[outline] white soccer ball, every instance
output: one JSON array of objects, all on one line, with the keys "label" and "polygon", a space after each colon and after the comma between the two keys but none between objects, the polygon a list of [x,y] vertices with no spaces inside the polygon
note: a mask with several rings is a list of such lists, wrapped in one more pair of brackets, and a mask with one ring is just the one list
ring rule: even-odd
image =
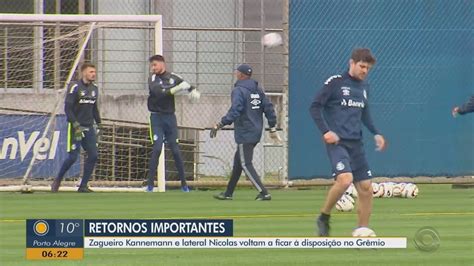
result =
[{"label": "white soccer ball", "polygon": [[278,33],[268,33],[262,37],[262,45],[269,48],[270,48],[283,45],[283,40],[281,35]]},{"label": "white soccer ball", "polygon": [[384,192],[384,188],[383,184],[373,183],[372,182],[373,196],[373,197],[378,198],[383,196]]},{"label": "white soccer ball", "polygon": [[352,198],[356,198],[358,197],[358,193],[354,185],[355,184],[351,184],[347,190],[346,190],[345,194],[351,196]]},{"label": "white soccer ball", "polygon": [[376,236],[375,232],[371,229],[367,227],[360,227],[353,230],[352,235],[354,237],[376,237]]},{"label": "white soccer ball", "polygon": [[22,185],[21,188],[21,193],[33,193],[33,189],[32,185],[26,184],[24,185]]},{"label": "white soccer ball", "polygon": [[354,199],[350,196],[346,194],[345,194],[337,201],[336,205],[336,209],[339,211],[344,212],[349,212],[353,210],[354,208],[354,203],[355,203]]},{"label": "white soccer ball", "polygon": [[403,188],[401,195],[402,197],[407,198],[416,198],[419,192],[419,191],[418,187],[415,184],[409,183]]},{"label": "white soccer ball", "polygon": [[401,197],[402,192],[404,188],[406,185],[406,183],[395,183],[393,187],[393,197]]},{"label": "white soccer ball", "polygon": [[387,198],[391,198],[393,195],[393,191],[394,183],[390,182],[385,182],[387,183],[383,183],[384,192],[383,193],[382,197]]}]

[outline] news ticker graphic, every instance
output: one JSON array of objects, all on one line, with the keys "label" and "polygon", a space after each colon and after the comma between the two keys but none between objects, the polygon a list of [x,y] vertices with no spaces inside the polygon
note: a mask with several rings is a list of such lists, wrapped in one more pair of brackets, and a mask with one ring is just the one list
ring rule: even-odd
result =
[{"label": "news ticker graphic", "polygon": [[199,219],[188,219],[172,220],[168,219],[146,220],[122,220],[100,219],[78,220],[80,219],[28,219],[26,222],[26,255],[27,259],[82,259],[84,255],[84,237],[100,238],[105,237],[123,238],[124,240],[131,237],[147,237],[151,239],[163,237],[229,237],[233,236],[233,221],[229,219],[215,219],[211,220]]},{"label": "news ticker graphic", "polygon": [[380,238],[376,237],[364,238],[341,237],[327,238],[316,237],[312,238],[300,237],[186,237],[96,237],[85,237],[85,248],[158,248],[165,249],[188,248],[201,248],[205,249],[212,248],[237,248],[242,249],[249,248],[292,248],[315,249],[340,248],[373,249],[402,248],[407,248],[407,243],[406,238],[391,237],[389,238]]},{"label": "news ticker graphic", "polygon": [[407,248],[407,239],[400,237],[378,237],[362,238],[340,237],[327,238],[313,237],[233,237],[233,219],[166,219],[144,220],[90,219],[83,220],[79,219],[29,219],[26,223],[26,259],[82,259],[84,255],[84,248],[159,248],[163,249],[182,248],[321,248],[372,248],[382,249],[389,248]]}]

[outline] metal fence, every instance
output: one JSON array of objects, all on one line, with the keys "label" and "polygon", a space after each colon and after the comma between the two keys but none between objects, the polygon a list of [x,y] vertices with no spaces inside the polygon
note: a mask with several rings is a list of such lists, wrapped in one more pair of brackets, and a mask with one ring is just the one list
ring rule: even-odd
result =
[{"label": "metal fence", "polygon": [[[178,125],[194,129],[182,129],[181,136],[187,136],[190,130],[197,133],[191,139],[199,139],[197,153],[195,161],[198,165],[197,171],[193,170],[193,177],[222,181],[229,174],[235,147],[232,130],[223,130],[215,140],[210,140],[208,128],[218,121],[230,106],[230,95],[235,79],[233,73],[236,66],[241,63],[250,63],[254,69],[254,76],[269,94],[276,108],[279,120],[278,127],[286,130],[286,103],[285,96],[287,56],[284,46],[265,50],[260,43],[261,35],[270,31],[283,32],[283,17],[288,15],[285,7],[286,1],[258,0],[203,0],[197,1],[185,0],[133,1],[121,0],[71,1],[58,0],[54,1],[9,1],[0,8],[0,12],[88,14],[163,14],[163,49],[168,69],[181,75],[203,93],[200,103],[192,104],[183,96],[178,96],[176,102]],[[147,59],[153,52],[153,42],[152,25],[130,25],[126,27],[122,26],[99,29],[94,32],[84,59],[95,63],[98,68],[98,83],[102,93],[101,100],[101,112],[104,118],[127,121],[142,129],[149,116],[146,106],[148,68]],[[265,178],[282,179],[286,177],[286,145],[272,145],[265,137],[256,150],[254,162],[257,169]],[[48,88],[60,88],[53,79],[40,94],[36,100],[21,106],[12,102],[10,106],[41,111],[49,111],[48,107],[55,101],[54,96],[48,97]],[[4,84],[6,98],[24,97],[24,91],[11,91]],[[118,171],[96,173],[99,178],[112,178]],[[114,162],[105,160],[101,162],[108,167]],[[136,174],[135,178],[139,180],[143,176]],[[110,127],[115,127],[115,123],[110,123]],[[8,40],[5,34],[3,40]]]}]

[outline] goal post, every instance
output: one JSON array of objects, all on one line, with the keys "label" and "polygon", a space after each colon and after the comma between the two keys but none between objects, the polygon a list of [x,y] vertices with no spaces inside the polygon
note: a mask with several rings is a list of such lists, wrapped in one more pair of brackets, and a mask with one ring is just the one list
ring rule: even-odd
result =
[{"label": "goal post", "polygon": [[[62,109],[66,89],[76,73],[81,61],[87,61],[100,66],[97,77],[101,96],[119,85],[107,82],[120,75],[111,75],[118,64],[122,66],[144,64],[144,69],[132,71],[138,79],[128,81],[141,89],[140,93],[146,92],[146,79],[140,78],[147,75],[147,58],[152,54],[163,54],[162,37],[162,15],[46,15],[24,14],[0,14],[0,23],[3,29],[0,33],[0,50],[2,74],[0,88],[7,95],[0,104],[0,125],[12,128],[9,132],[5,131],[0,136],[0,167],[3,171],[0,180],[9,180],[0,184],[0,191],[10,191],[24,188],[32,179],[46,181],[54,177],[65,156],[61,149],[65,149],[63,138],[65,119]],[[121,41],[128,36],[116,37],[112,30],[131,36],[142,30],[150,33],[153,44],[145,45],[147,49],[136,49],[135,54],[141,53],[139,58],[125,58],[119,62],[109,62],[110,54],[120,54],[120,51],[109,51],[107,44]],[[165,192],[165,173],[164,152],[162,152],[158,169],[158,191]],[[44,181],[41,186],[33,187],[33,190],[45,190]],[[113,188],[104,188],[105,191],[113,191]],[[81,169],[76,166],[76,176]],[[7,102],[5,98],[10,98],[14,101]],[[30,102],[29,98],[38,98]],[[138,191],[136,188],[129,191]],[[11,185],[6,187],[4,183]]]}]

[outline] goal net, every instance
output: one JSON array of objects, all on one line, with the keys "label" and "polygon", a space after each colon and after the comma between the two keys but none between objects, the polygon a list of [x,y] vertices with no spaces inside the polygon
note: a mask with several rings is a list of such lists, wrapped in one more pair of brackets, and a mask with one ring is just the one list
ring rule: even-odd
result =
[{"label": "goal net", "polygon": [[[67,123],[64,111],[64,103],[65,93],[69,83],[78,78],[78,68],[83,61],[95,64],[97,68],[97,83],[100,91],[99,106],[105,96],[121,102],[122,95],[138,95],[141,101],[147,92],[148,57],[156,52],[162,54],[161,15],[142,16],[90,15],[13,15],[2,14],[0,36],[0,88],[2,94],[0,104],[0,191],[37,190],[49,190],[49,185],[57,173],[67,155],[66,148]],[[105,133],[99,142],[99,159],[94,176],[94,181],[103,181],[106,187],[109,181],[119,181],[120,187],[139,187],[146,174],[145,168],[149,155],[148,132],[146,107],[143,103],[143,113],[134,117],[122,115],[114,106],[100,112],[104,118]],[[65,190],[74,190],[82,171],[82,158],[75,163],[65,177]],[[164,167],[159,170],[160,180],[164,181]],[[160,190],[165,184],[159,182]],[[102,190],[111,190],[110,185]]]}]

